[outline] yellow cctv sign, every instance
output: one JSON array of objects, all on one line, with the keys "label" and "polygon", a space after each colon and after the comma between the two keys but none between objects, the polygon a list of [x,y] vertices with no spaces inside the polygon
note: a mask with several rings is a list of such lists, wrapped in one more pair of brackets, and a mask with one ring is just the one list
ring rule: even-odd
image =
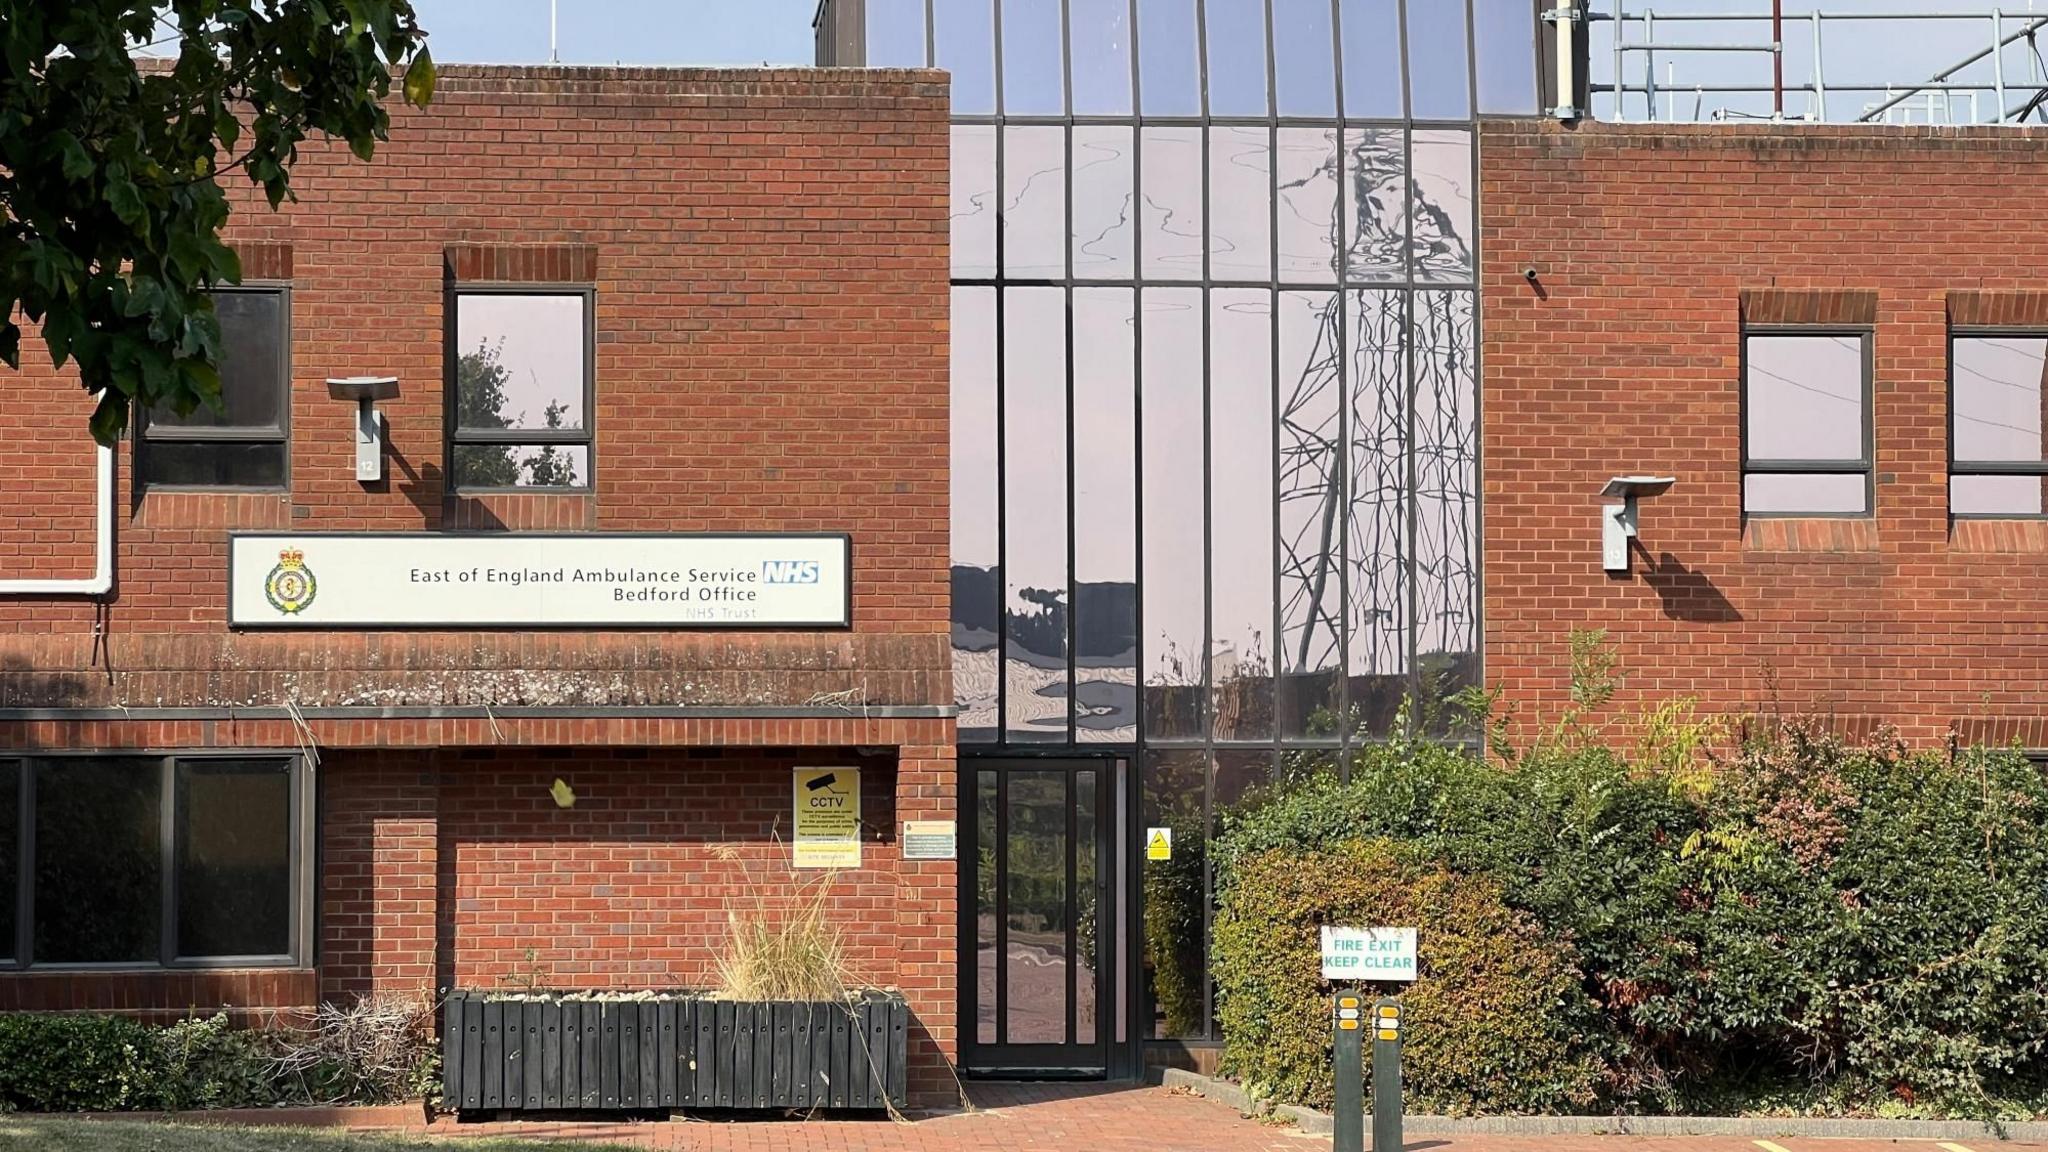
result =
[{"label": "yellow cctv sign", "polygon": [[1147,829],[1146,846],[1146,860],[1151,861],[1163,861],[1170,860],[1172,853],[1172,832],[1170,827],[1152,827]]},{"label": "yellow cctv sign", "polygon": [[802,869],[827,869],[858,868],[861,862],[859,769],[843,768],[799,768],[794,770],[793,866]]}]

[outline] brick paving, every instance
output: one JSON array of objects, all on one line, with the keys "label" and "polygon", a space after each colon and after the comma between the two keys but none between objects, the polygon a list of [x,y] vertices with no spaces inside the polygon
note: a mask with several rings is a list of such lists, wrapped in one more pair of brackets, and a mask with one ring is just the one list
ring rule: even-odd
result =
[{"label": "brick paving", "polygon": [[[858,1119],[712,1121],[692,1120],[633,1124],[532,1122],[465,1124],[441,1120],[431,1130],[440,1135],[489,1135],[603,1141],[645,1148],[725,1152],[1187,1152],[1328,1152],[1329,1139],[1245,1118],[1226,1106],[1176,1089],[1117,1084],[1067,1085],[983,1085],[970,1089],[978,1110],[933,1115],[906,1121]],[[1410,1134],[1404,1152],[1764,1152],[1986,1152],[2025,1149],[2048,1149],[2048,1145],[1985,1141],[1855,1140],[1788,1137],[1764,1142],[1737,1136],[1523,1136]]]}]

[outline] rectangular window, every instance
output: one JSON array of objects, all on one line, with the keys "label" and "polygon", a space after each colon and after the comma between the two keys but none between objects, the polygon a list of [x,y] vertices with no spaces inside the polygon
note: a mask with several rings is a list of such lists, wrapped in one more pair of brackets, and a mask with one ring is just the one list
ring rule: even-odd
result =
[{"label": "rectangular window", "polygon": [[1872,462],[1870,338],[1868,332],[1805,330],[1746,333],[1744,341],[1744,392],[1743,509],[1749,516],[1864,516],[1871,513]]},{"label": "rectangular window", "polygon": [[593,293],[586,289],[464,288],[452,292],[450,369],[450,469],[453,487],[466,490],[577,490],[591,487],[593,375]]},{"label": "rectangular window", "polygon": [[301,823],[305,805],[295,757],[77,756],[0,761],[0,955],[6,966],[281,966],[303,961],[308,886]]},{"label": "rectangular window", "polygon": [[183,415],[166,406],[157,406],[139,423],[138,466],[141,481],[147,486],[211,488],[282,488],[286,482],[290,380],[288,297],[283,287],[222,289],[212,294],[221,336],[219,365],[221,390],[218,407],[203,405]]},{"label": "rectangular window", "polygon": [[2048,403],[2048,334],[1956,334],[1951,341],[1951,450],[1950,507],[1956,517],[2035,517],[2044,515],[2044,482],[2048,482],[2048,444],[2044,444],[2044,403]]}]

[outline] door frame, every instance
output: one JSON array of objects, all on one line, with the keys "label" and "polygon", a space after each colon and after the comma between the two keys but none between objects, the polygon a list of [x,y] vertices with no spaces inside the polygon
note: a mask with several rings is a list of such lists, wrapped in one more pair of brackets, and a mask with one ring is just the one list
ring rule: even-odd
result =
[{"label": "door frame", "polygon": [[[959,755],[957,785],[959,852],[956,953],[959,1065],[963,1077],[1004,1079],[1102,1079],[1129,1074],[1128,1041],[1120,1042],[1127,1006],[1118,995],[1119,975],[1129,963],[1116,946],[1125,936],[1117,913],[1128,910],[1127,876],[1119,872],[1120,851],[1134,807],[1135,757],[1119,752],[1079,752],[1065,747],[1037,753],[1013,748],[998,754]],[[1093,842],[1095,858],[1095,960],[1093,968],[1096,1037],[1092,1043],[1007,1044],[1005,965],[999,965],[994,1009],[997,1043],[979,1041],[979,963],[976,884],[982,849],[977,807],[978,773],[993,771],[997,777],[996,837],[999,845],[1008,839],[1007,781],[1012,771],[1065,771],[1069,789],[1066,811],[1068,843],[1077,848],[1082,830],[1071,790],[1077,771],[1094,770],[1097,782]],[[1069,925],[1069,1035],[1077,1035],[1077,997],[1082,987],[1072,958],[1078,949],[1079,919]],[[1007,885],[996,885],[997,955],[1008,952]],[[1069,899],[1078,910],[1075,852],[1068,852]]]}]

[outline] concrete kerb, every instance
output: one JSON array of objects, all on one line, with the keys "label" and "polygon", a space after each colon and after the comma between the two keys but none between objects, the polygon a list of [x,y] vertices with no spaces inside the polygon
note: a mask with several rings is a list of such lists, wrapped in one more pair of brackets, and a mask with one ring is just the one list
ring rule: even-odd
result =
[{"label": "concrete kerb", "polygon": [[[1782,1117],[1562,1116],[1443,1117],[1411,1114],[1404,1118],[1404,1131],[1417,1134],[1538,1136],[1593,1135],[1775,1137],[1892,1140],[2048,1141],[2048,1122],[2033,1121],[1998,1124],[1976,1121],[1943,1121]],[[1298,1106],[1257,1101],[1235,1083],[1179,1069],[1157,1070],[1159,1083],[1188,1090],[1230,1106],[1247,1115],[1271,1114],[1290,1120],[1306,1134],[1329,1135],[1333,1126],[1329,1114]]]}]

